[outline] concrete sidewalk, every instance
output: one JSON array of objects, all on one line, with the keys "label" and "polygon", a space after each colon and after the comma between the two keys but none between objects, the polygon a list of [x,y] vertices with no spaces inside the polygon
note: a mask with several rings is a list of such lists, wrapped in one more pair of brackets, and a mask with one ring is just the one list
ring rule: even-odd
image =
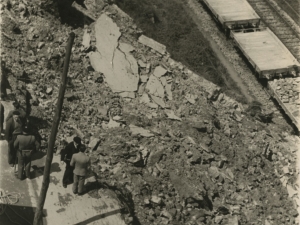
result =
[{"label": "concrete sidewalk", "polygon": [[[72,189],[72,184],[64,188],[62,185],[62,179],[65,167],[60,165],[60,155],[54,155],[51,169],[50,182],[44,207],[44,211],[43,224],[54,225],[67,224],[78,224],[121,225],[125,225],[120,213],[121,207],[117,199],[108,194],[109,190],[101,189],[95,189],[81,196],[73,194]],[[46,157],[45,153],[41,152],[36,153],[33,157],[31,172],[31,180],[25,180],[21,181],[14,176],[14,168],[9,167],[7,160],[7,142],[4,140],[0,140],[0,188],[6,194],[15,192],[20,194],[19,201],[6,209],[6,213],[0,216],[0,225],[21,224],[29,224],[26,220],[32,222],[35,210],[42,185],[43,177],[43,170]],[[11,107],[11,103],[3,102],[5,109],[5,118]]]}]

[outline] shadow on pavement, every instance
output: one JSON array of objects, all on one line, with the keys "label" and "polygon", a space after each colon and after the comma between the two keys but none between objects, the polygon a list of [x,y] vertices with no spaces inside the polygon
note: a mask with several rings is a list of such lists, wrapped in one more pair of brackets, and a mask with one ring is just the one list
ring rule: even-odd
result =
[{"label": "shadow on pavement", "polygon": [[125,187],[126,186],[115,184],[117,185],[112,186],[105,182],[102,182],[98,179],[96,179],[96,182],[93,182],[89,183],[89,182],[85,185],[86,191],[85,193],[87,193],[92,197],[101,198],[101,196],[99,196],[98,190],[100,189],[105,190],[105,189],[110,191],[105,193],[111,193],[111,198],[117,198],[121,206],[121,208],[102,214],[96,216],[77,224],[83,225],[87,224],[98,219],[99,219],[115,214],[120,213],[124,214],[129,213],[133,219],[132,224],[137,225],[141,225],[140,221],[138,219],[135,214],[135,207],[131,192]]},{"label": "shadow on pavement", "polygon": [[95,216],[81,222],[74,224],[77,225],[86,225],[91,223],[100,219],[102,219],[109,216],[119,213],[123,210],[121,209],[117,209],[115,210],[101,214]]},{"label": "shadow on pavement", "polygon": [[[44,172],[44,166],[40,167],[36,166],[38,165],[33,165],[32,167],[34,171],[32,175],[31,174],[31,179],[38,178],[36,177],[43,176]],[[61,170],[60,165],[59,167],[59,163],[55,162],[56,163],[52,163],[51,166],[51,173],[56,172],[60,172]]]},{"label": "shadow on pavement", "polygon": [[[5,210],[3,214],[0,214],[0,224],[3,225],[14,225],[16,224],[29,225],[33,224],[34,216],[34,214],[36,207],[23,206],[15,205],[4,205],[0,204],[0,205],[5,207]],[[47,212],[44,208],[43,212],[43,216],[47,216]]]}]

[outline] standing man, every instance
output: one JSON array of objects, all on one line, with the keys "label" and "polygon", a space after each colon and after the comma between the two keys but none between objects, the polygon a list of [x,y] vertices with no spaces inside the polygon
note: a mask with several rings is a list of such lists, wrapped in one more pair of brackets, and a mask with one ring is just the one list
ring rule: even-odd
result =
[{"label": "standing man", "polygon": [[7,116],[6,121],[7,121],[13,116],[13,112],[15,111],[19,111],[20,115],[19,114],[20,119],[24,125],[26,122],[26,115],[25,111],[21,108],[20,103],[17,101],[15,101],[13,102],[14,110],[9,111]]},{"label": "standing man", "polygon": [[74,170],[74,180],[73,187],[72,189],[74,194],[82,195],[83,193],[84,184],[85,180],[85,176],[87,175],[88,171],[90,168],[90,158],[84,153],[86,149],[84,145],[80,146],[80,152],[76,154],[73,155],[70,165],[75,167]]},{"label": "standing man", "polygon": [[27,127],[25,127],[22,134],[19,134],[14,142],[14,147],[17,152],[18,160],[18,178],[23,181],[24,168],[25,166],[25,174],[27,179],[30,179],[31,155],[39,149],[40,145],[36,139],[34,135],[30,135],[29,130]]},{"label": "standing man", "polygon": [[14,166],[16,158],[16,153],[14,149],[14,142],[18,134],[22,133],[22,123],[19,117],[20,113],[19,111],[13,111],[13,114],[11,118],[6,122],[5,137],[5,138],[8,143],[8,162],[12,168]]},{"label": "standing man", "polygon": [[78,137],[74,137],[73,140],[73,142],[70,142],[61,152],[61,162],[62,166],[65,162],[66,164],[66,168],[64,174],[62,184],[63,182],[63,187],[66,188],[68,184],[73,182],[73,173],[74,167],[70,165],[70,162],[72,158],[73,154],[77,153],[79,152],[79,148],[81,144],[81,139]]}]

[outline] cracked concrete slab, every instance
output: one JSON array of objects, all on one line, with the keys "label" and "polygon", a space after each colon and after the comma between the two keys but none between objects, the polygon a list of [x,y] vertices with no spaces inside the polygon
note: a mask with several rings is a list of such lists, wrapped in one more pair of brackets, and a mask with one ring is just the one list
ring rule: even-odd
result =
[{"label": "cracked concrete slab", "polygon": [[95,24],[96,48],[97,47],[98,52],[102,55],[102,57],[112,62],[113,56],[116,49],[118,45],[118,41],[121,35],[121,33],[118,26],[114,22],[112,19],[105,14],[102,14],[97,20]]},{"label": "cracked concrete slab", "polygon": [[126,43],[119,43],[118,41],[121,34],[117,25],[113,21],[113,20],[103,13],[96,22],[95,26],[96,44],[98,52],[91,52],[89,56],[92,67],[97,71],[103,73],[106,81],[113,92],[133,92],[137,91],[138,87],[139,78],[138,69],[138,65],[136,60],[130,52],[134,50],[134,47]]}]

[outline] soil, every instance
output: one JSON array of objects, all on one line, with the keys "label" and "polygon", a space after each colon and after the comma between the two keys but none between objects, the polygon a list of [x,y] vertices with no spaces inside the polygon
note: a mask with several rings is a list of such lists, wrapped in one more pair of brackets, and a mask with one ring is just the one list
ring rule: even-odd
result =
[{"label": "soil", "polygon": [[[227,70],[227,73],[235,83],[244,97],[246,98],[246,102],[249,103],[254,100],[256,99],[255,96],[249,94],[249,90],[242,80],[239,75],[233,67],[232,65],[220,50],[218,45],[216,44],[214,40],[211,39],[207,33],[203,32],[202,32],[203,36],[209,41],[211,49],[213,50],[218,57],[220,61]],[[194,8],[190,5],[187,6],[189,7],[185,6],[186,13],[190,13],[189,14],[197,25],[198,28],[201,33],[202,29],[201,23],[197,20],[201,19],[194,13]],[[227,78],[223,77],[226,83]],[[227,84],[230,90],[230,84]]]}]

